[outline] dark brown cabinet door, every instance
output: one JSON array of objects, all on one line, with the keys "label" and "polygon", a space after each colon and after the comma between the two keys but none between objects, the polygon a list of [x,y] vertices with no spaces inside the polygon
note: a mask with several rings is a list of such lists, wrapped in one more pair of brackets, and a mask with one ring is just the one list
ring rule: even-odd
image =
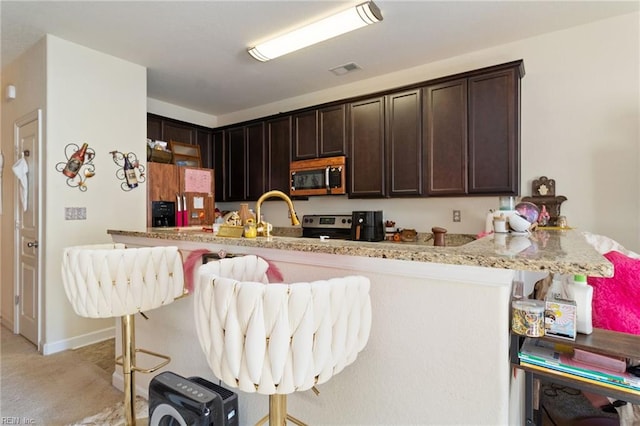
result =
[{"label": "dark brown cabinet door", "polygon": [[468,134],[469,148],[469,193],[478,194],[508,194],[519,195],[519,95],[520,79],[517,75],[517,69],[513,68],[469,78],[469,121]]},{"label": "dark brown cabinet door", "polygon": [[293,131],[294,135],[293,140],[293,160],[313,159],[318,157],[318,138],[317,115],[317,111],[313,110],[295,114],[293,117]]},{"label": "dark brown cabinet door", "polygon": [[246,200],[257,200],[265,191],[265,176],[266,178],[265,155],[264,122],[253,124],[246,126],[246,162],[247,166],[246,175]]},{"label": "dark brown cabinet door", "polygon": [[389,196],[414,196],[422,194],[422,132],[421,93],[419,89],[410,91],[387,95],[386,124],[387,173],[388,179],[387,186]]},{"label": "dark brown cabinet door", "polygon": [[346,123],[346,104],[340,104],[303,112],[293,115],[293,160],[314,159],[314,158],[346,155],[347,138]]},{"label": "dark brown cabinet door", "polygon": [[224,140],[225,131],[214,131],[212,134],[212,166],[214,170],[215,201],[226,201],[227,196],[225,192],[224,179],[226,169],[224,155]]},{"label": "dark brown cabinet door", "polygon": [[201,167],[206,168],[213,168],[213,153],[212,132],[208,130],[196,129],[196,144],[200,147],[201,161]]},{"label": "dark brown cabinet door", "polygon": [[167,121],[163,121],[163,140],[167,142],[173,141],[180,142],[188,144],[195,144],[195,140],[196,136],[195,126],[191,125],[176,123]]},{"label": "dark brown cabinet door", "polygon": [[377,98],[351,103],[349,107],[349,130],[350,152],[349,160],[347,165],[350,177],[349,188],[349,197],[382,197],[386,196],[385,187],[384,124],[384,97]]},{"label": "dark brown cabinet door", "polygon": [[343,104],[322,108],[318,110],[318,142],[319,140],[318,155],[321,157],[326,157],[346,155],[347,138],[346,125],[346,106]]},{"label": "dark brown cabinet door", "polygon": [[225,143],[226,155],[226,159],[225,163],[226,167],[226,189],[227,201],[243,201],[245,198],[245,173],[246,169],[245,154],[245,127],[239,127],[227,130]]},{"label": "dark brown cabinet door", "polygon": [[154,140],[162,140],[162,120],[160,117],[152,116],[148,114],[147,119],[147,138]]},{"label": "dark brown cabinet door", "polygon": [[460,79],[454,81],[442,83],[424,88],[424,136],[426,148],[424,159],[424,164],[426,172],[427,195],[446,195],[465,194],[467,190],[467,79]]},{"label": "dark brown cabinet door", "polygon": [[291,118],[289,116],[269,121],[266,124],[268,162],[267,167],[267,185],[266,190],[279,190],[289,195],[290,182],[289,181],[289,168],[291,159],[290,155],[291,149]]}]

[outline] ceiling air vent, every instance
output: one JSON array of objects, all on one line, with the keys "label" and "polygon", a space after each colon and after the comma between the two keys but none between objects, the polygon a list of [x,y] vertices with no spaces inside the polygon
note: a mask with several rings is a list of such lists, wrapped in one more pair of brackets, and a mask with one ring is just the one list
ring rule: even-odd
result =
[{"label": "ceiling air vent", "polygon": [[362,69],[360,66],[355,63],[351,63],[345,64],[328,70],[338,76],[340,76],[353,71],[357,70]]}]

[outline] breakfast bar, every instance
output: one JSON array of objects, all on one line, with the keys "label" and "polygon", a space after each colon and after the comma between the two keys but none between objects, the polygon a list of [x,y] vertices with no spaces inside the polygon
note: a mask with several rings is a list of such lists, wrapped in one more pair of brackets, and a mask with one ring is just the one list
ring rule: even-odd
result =
[{"label": "breakfast bar", "polygon": [[[458,240],[452,235],[448,246],[435,248],[429,236],[421,235],[416,242],[364,242],[300,238],[275,228],[276,236],[252,238],[223,238],[199,228],[153,228],[146,231],[109,230],[112,239],[129,247],[177,245],[185,258],[195,250],[258,255],[278,268],[286,282],[303,282],[349,275],[363,275],[371,279],[372,326],[369,341],[356,362],[319,388],[319,396],[310,391],[289,395],[289,410],[308,424],[476,424],[491,425],[521,424],[523,419],[523,373],[512,370],[509,358],[510,333],[509,312],[512,282],[517,271],[547,272],[609,277],[613,275],[613,266],[593,248],[578,230],[539,230],[529,234],[492,234],[478,239]],[[137,341],[141,346],[168,354],[173,360],[165,369],[184,376],[199,376],[218,383],[205,361],[194,327],[192,297],[186,297],[149,314],[149,320],[137,323]],[[239,424],[255,424],[268,410],[268,397],[239,392]],[[138,376],[138,394],[146,395],[150,377]],[[122,386],[121,372],[117,369],[112,380],[116,386]]]}]

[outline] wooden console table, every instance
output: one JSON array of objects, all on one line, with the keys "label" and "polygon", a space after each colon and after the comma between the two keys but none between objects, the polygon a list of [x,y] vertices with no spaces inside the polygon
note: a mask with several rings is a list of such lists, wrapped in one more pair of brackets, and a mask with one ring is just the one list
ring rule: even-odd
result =
[{"label": "wooden console table", "polygon": [[[623,389],[613,389],[604,385],[591,384],[550,369],[535,369],[520,365],[518,354],[519,349],[525,337],[512,334],[510,357],[512,365],[517,368],[522,369],[525,373],[525,425],[541,425],[541,413],[539,409],[539,397],[540,379],[562,384],[573,388],[603,395],[636,404],[640,404],[640,391],[627,391]],[[600,329],[594,329],[591,335],[579,334],[575,341],[546,337],[540,338],[554,343],[581,349],[610,356],[636,359],[640,358],[640,336]]]}]

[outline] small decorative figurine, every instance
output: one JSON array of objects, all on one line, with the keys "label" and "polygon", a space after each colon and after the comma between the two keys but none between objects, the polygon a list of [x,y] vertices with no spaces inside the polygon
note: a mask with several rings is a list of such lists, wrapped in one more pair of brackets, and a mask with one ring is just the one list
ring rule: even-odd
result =
[{"label": "small decorative figurine", "polygon": [[538,222],[539,226],[547,226],[549,222],[550,216],[550,215],[546,208],[546,205],[543,204],[538,218]]}]

